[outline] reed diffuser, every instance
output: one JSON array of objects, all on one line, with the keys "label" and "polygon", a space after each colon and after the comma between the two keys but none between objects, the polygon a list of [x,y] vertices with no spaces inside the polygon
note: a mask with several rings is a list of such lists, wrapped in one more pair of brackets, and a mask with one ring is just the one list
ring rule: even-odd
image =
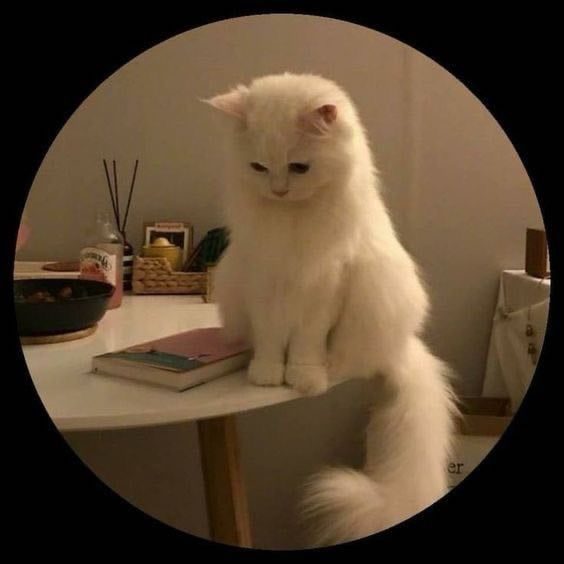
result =
[{"label": "reed diffuser", "polygon": [[132,277],[134,250],[132,246],[128,241],[126,231],[127,221],[133,194],[138,166],[139,161],[136,159],[126,204],[125,213],[122,222],[121,218],[118,180],[116,160],[112,160],[113,186],[110,176],[106,159],[103,159],[104,168],[117,229],[121,234],[124,242],[123,257],[123,290],[131,290],[132,286]]}]

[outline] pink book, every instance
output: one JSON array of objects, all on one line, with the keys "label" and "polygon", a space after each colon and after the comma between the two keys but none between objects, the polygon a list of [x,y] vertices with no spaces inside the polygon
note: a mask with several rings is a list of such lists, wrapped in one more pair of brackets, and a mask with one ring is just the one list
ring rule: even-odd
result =
[{"label": "pink book", "polygon": [[101,374],[127,378],[174,389],[180,391],[243,368],[248,365],[251,355],[250,347],[244,342],[231,342],[226,340],[221,327],[215,327],[192,330],[139,344],[117,351],[95,356],[92,361],[92,371]]}]

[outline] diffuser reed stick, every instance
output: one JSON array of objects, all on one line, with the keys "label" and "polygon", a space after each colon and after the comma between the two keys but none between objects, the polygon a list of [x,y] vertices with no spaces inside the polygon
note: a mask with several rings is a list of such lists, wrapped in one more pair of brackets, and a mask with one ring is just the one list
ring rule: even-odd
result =
[{"label": "diffuser reed stick", "polygon": [[139,160],[137,158],[135,165],[131,183],[127,202],[126,207],[123,223],[121,229],[122,233],[125,232],[126,225],[130,207],[132,197],[134,189]]},{"label": "diffuser reed stick", "polygon": [[113,211],[116,225],[121,234],[124,235],[135,185],[136,178],[139,161],[138,158],[135,162],[135,165],[127,199],[124,217],[122,222],[121,218],[118,180],[117,169],[117,164],[115,160],[112,161],[113,175],[113,186],[110,176],[106,159],[103,159],[103,163]]},{"label": "diffuser reed stick", "polygon": [[113,210],[116,223],[119,230],[119,225],[118,214],[112,186],[107,165],[106,161],[104,158],[103,161],[107,182],[108,187]]}]

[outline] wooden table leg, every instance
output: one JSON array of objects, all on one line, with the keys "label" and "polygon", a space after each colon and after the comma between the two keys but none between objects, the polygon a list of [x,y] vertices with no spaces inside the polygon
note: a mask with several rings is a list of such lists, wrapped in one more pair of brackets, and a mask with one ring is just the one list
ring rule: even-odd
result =
[{"label": "wooden table leg", "polygon": [[247,501],[239,458],[235,416],[225,416],[198,421],[198,432],[210,532],[212,539],[222,543],[246,547],[251,547],[251,537]]}]

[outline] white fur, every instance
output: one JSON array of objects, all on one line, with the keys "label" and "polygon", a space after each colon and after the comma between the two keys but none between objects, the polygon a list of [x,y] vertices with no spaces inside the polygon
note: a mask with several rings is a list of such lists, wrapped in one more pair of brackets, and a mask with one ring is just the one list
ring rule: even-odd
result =
[{"label": "white fur", "polygon": [[[399,242],[379,192],[379,183],[366,136],[355,108],[347,95],[334,83],[318,76],[285,74],[258,78],[248,87],[239,87],[208,102],[229,114],[233,124],[232,177],[225,194],[231,242],[217,269],[216,290],[225,329],[232,336],[251,340],[255,356],[249,368],[249,378],[258,385],[290,385],[307,394],[323,393],[330,382],[356,377],[382,379],[388,391],[388,402],[374,413],[367,431],[367,455],[364,473],[336,468],[317,475],[309,484],[303,512],[313,520],[316,545],[341,542],[377,532],[413,515],[443,495],[446,490],[446,459],[450,443],[454,402],[445,365],[431,354],[418,338],[428,312],[428,299],[414,263]],[[310,163],[310,170],[304,174],[288,172],[288,163]],[[259,163],[269,171],[257,172],[249,163]]]}]

